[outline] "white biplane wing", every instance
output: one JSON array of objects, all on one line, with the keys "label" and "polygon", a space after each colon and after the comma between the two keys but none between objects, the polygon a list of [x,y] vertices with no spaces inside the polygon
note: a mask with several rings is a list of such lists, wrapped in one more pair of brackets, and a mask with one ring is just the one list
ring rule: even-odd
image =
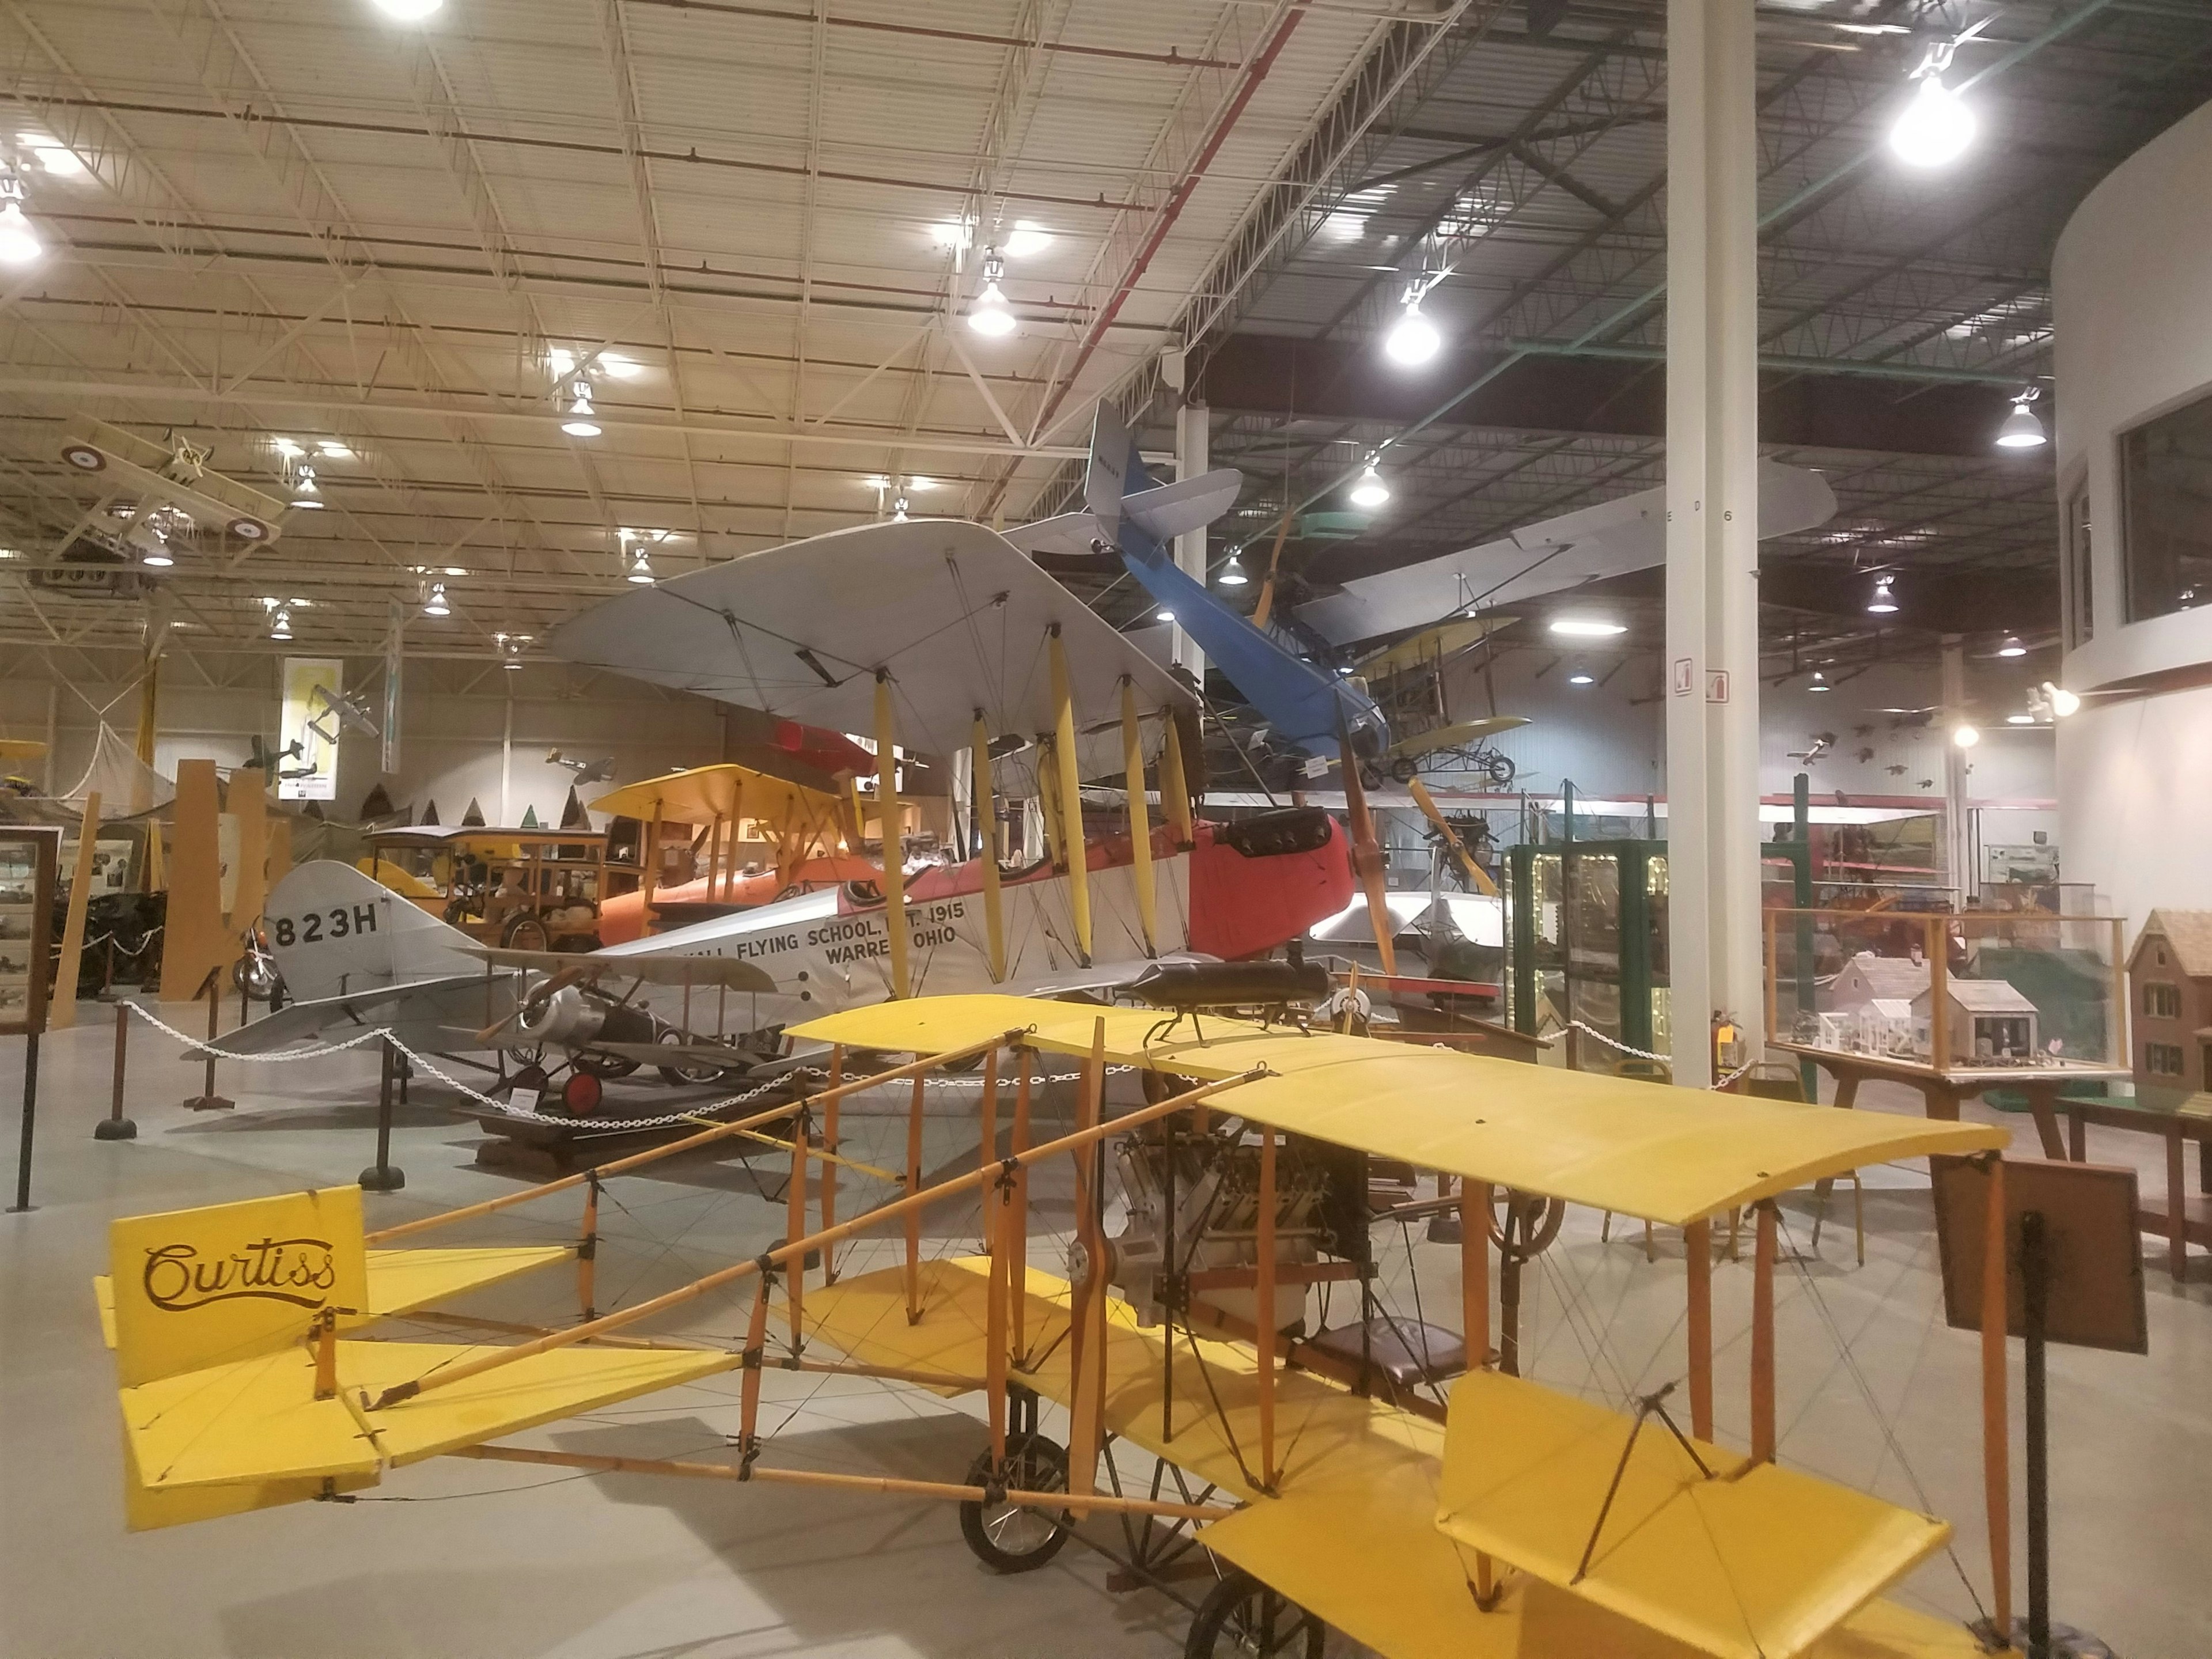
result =
[{"label": "white biplane wing", "polygon": [[[1506,538],[1411,566],[1350,581],[1339,592],[1298,606],[1298,617],[1334,643],[1347,643],[1424,627],[1471,607],[1506,605],[1662,563],[1665,556],[1665,493],[1662,486],[1526,526]],[[1832,517],[1838,507],[1833,491],[1817,472],[1764,460],[1759,463],[1759,536],[1762,539],[1813,529]]]},{"label": "white biplane wing", "polygon": [[[967,520],[916,520],[869,525],[754,553],[603,603],[553,631],[550,647],[567,659],[843,732],[873,730],[876,677],[886,675],[894,690],[900,743],[924,753],[948,754],[969,746],[979,708],[995,733],[1048,734],[1054,721],[1046,638],[1056,628],[1064,645],[1074,705],[1085,720],[1107,719],[1118,708],[1121,680],[1131,680],[1143,710],[1194,708],[1189,692],[1001,535]],[[1100,735],[1098,757],[1119,764],[1119,732]]]}]

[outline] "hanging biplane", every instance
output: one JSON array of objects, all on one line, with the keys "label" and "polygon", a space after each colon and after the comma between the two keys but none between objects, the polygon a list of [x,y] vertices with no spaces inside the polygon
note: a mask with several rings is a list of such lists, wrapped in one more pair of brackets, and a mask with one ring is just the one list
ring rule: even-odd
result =
[{"label": "hanging biplane", "polygon": [[[1264,956],[1349,902],[1353,872],[1342,834],[1324,812],[1291,808],[1225,826],[1195,820],[1183,757],[1195,752],[1196,702],[1190,692],[1000,535],[972,522],[918,520],[871,525],[752,554],[610,600],[554,632],[550,643],[563,656],[831,731],[873,731],[878,800],[897,800],[898,750],[970,755],[979,856],[907,878],[893,834],[870,890],[849,883],[607,947],[588,958],[598,986],[577,981],[583,963],[481,951],[410,922],[404,940],[354,924],[308,930],[311,914],[383,915],[382,900],[343,872],[302,865],[270,898],[272,952],[293,993],[307,1000],[240,1029],[225,1046],[248,1053],[392,1022],[384,1000],[408,998],[411,1042],[447,1053],[527,1047],[580,1057],[602,1074],[653,1056],[643,1045],[672,1037],[658,1063],[720,1074],[793,1060],[783,1028],[816,1014],[893,997],[994,989],[1095,993],[1122,987],[1170,961]],[[1203,522],[1234,497],[1235,474],[1132,493],[1131,507],[1164,528]],[[1095,836],[1082,823],[1081,779],[1111,772],[1124,779],[1124,833]],[[1040,803],[1045,856],[1024,868],[1000,830],[1005,799]],[[698,1030],[686,963],[718,989],[714,1030]],[[1353,813],[1360,870],[1380,876],[1371,821]],[[752,974],[733,1010],[712,976],[720,963]],[[495,969],[468,978],[454,963],[471,954]],[[677,965],[647,976],[638,964],[662,959]]]},{"label": "hanging biplane", "polygon": [[[1984,1650],[1974,1632],[1879,1598],[1949,1540],[1948,1525],[1778,1462],[1774,1316],[1781,1195],[1867,1164],[1943,1153],[1977,1160],[1993,1226],[2003,1228],[2002,1129],[1696,1091],[1363,1038],[1218,1018],[1181,1036],[1153,1013],[986,995],[895,1002],[814,1021],[805,1035],[835,1046],[830,1085],[806,1099],[790,1139],[784,1242],[626,1309],[595,1305],[597,1210],[604,1184],[678,1148],[365,1234],[358,1189],[341,1188],[117,1221],[104,1297],[118,1355],[130,1524],[154,1527],[362,1490],[430,1455],[953,1500],[974,1553],[1005,1572],[1042,1565],[1093,1510],[1171,1535],[1214,1569],[1186,1650],[1316,1656],[1331,1626],[1389,1659],[1959,1659]],[[1684,1231],[1686,1268],[1676,1380],[1629,1399],[1571,1398],[1518,1375],[1517,1273],[1571,1202]],[[987,1443],[963,1474],[936,1482],[789,1466],[759,1430],[763,1368],[781,1365],[981,1399]],[[1455,1337],[1376,1297],[1364,1215],[1369,1157],[1403,1161],[1458,1181],[1462,1329]],[[672,1461],[568,1452],[507,1437],[617,1401],[733,1369],[742,1373],[739,1430],[724,1458]],[[839,1221],[839,1106],[856,1091],[910,1084],[914,1099],[902,1196]],[[1713,1222],[1750,1211],[1748,1445],[1715,1437]],[[2011,1629],[2002,1273],[1984,1276],[1981,1326],[1995,1630]],[[581,1322],[552,1329],[426,1313],[427,1304],[562,1256],[576,1260]],[[394,1249],[426,1233],[580,1186],[586,1208],[575,1247],[517,1252]],[[983,1082],[976,1169],[924,1187],[919,1142],[925,1073],[981,1062]],[[1076,1183],[1072,1281],[1029,1261],[1030,1174],[1066,1161]],[[946,1201],[981,1202],[982,1255],[923,1260],[919,1216]],[[1039,1056],[1082,1061],[1075,1128],[1041,1139],[1031,1085]],[[402,1311],[483,1339],[443,1343],[362,1339],[354,1328]],[[904,1253],[882,1271],[842,1275],[839,1249],[864,1231],[898,1227]],[[1105,1073],[1139,1067],[1168,1097],[1107,1117]],[[698,1304],[691,1331],[727,1327],[715,1294],[751,1291],[741,1341],[668,1331],[667,1321]],[[1316,1330],[1310,1291],[1332,1280],[1359,1283],[1350,1327]],[[915,1052],[912,1063],[847,1082],[845,1054]],[[1121,1474],[1139,1450],[1163,1471],[1133,1494]],[[744,1121],[702,1129],[684,1149],[760,1132]],[[1127,1220],[1107,1237],[1109,1148]]]}]

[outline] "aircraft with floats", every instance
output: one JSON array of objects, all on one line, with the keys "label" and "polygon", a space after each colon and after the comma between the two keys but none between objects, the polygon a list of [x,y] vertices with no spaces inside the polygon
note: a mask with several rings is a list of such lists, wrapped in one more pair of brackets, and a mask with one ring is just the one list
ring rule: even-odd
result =
[{"label": "aircraft with floats", "polygon": [[[1948,1522],[1784,1462],[1776,1394],[1778,1280],[1819,1303],[1822,1281],[1790,1251],[1778,1200],[1862,1166],[1925,1156],[1965,1160],[1978,1262],[2007,1260],[2002,1127],[1825,1108],[1538,1066],[1381,1039],[1228,1019],[1170,1031],[1154,1012],[975,994],[889,1002],[817,1018],[798,1030],[833,1054],[827,1085],[799,1102],[778,1243],[627,1306],[599,1302],[601,1192],[663,1157],[755,1137],[788,1105],[538,1187],[368,1231],[359,1188],[324,1189],[115,1221],[99,1300],[118,1374],[127,1524],[141,1530],[407,1484],[407,1467],[437,1455],[546,1469],[725,1482],[732,1502],[776,1502],[772,1488],[956,1504],[968,1547],[1000,1574],[1042,1567],[1095,1516],[1085,1541],[1124,1556],[1128,1582],[1200,1593],[1186,1653],[1320,1656],[1332,1629],[1387,1659],[1960,1659],[2002,1649],[2012,1634],[2005,1272],[1961,1267],[1960,1299],[1979,1311],[1984,1491],[1990,1525],[1990,1616],[1974,1626],[1883,1598],[1952,1539]],[[1519,1286],[1571,1204],[1681,1232],[1681,1314],[1646,1365],[1594,1328],[1588,1380],[1572,1394],[1535,1379]],[[897,1392],[948,1458],[939,1479],[823,1466],[820,1445],[785,1455],[763,1382],[778,1367]],[[686,1458],[624,1456],[524,1431],[734,1370],[735,1433]],[[1457,1289],[1393,1311],[1376,1286],[1376,1235],[1406,1213],[1373,1206],[1373,1170],[1401,1159],[1455,1188],[1422,1208],[1457,1218]],[[437,1305],[505,1279],[573,1262],[579,1320],[525,1324],[472,1318]],[[924,1180],[920,1118],[928,1073],[981,1069],[976,1152]],[[567,1193],[583,1202],[574,1244],[422,1249],[422,1237]],[[905,1175],[841,1153],[840,1111],[857,1092],[912,1089]],[[1031,1179],[1065,1174],[1075,1194],[1066,1276],[1032,1232]],[[1073,1127],[1047,1129],[1032,1087],[1038,1066],[1080,1063]],[[893,1196],[840,1220],[841,1176],[886,1182]],[[1141,1104],[1109,1100],[1107,1073],[1127,1066],[1156,1084]],[[1748,1323],[1748,1367],[1722,1370],[1717,1303],[1730,1331]],[[1718,1245],[1741,1212],[1756,1242],[1744,1266]],[[937,1208],[932,1236],[982,1243],[926,1255],[921,1218]],[[860,1054],[916,1057],[860,1077],[845,1062]],[[420,1322],[444,1341],[376,1334],[392,1320]],[[1841,1321],[1822,1322],[1857,1374]]]}]

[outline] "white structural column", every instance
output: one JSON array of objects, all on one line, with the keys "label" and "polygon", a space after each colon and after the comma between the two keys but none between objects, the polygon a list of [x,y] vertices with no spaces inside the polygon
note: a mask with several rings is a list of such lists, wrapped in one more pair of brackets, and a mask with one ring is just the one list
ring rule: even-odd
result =
[{"label": "white structural column", "polygon": [[1668,936],[1673,1069],[1676,1083],[1698,1087],[1712,1081],[1711,1018],[1731,1015],[1756,1058],[1764,1043],[1759,893],[1757,467],[1757,231],[1754,15],[1753,0],[1670,0],[1668,24],[1667,566]]},{"label": "white structural column", "polygon": [[1961,903],[1972,896],[1977,887],[1968,783],[1972,750],[1959,746],[1954,735],[1960,726],[1972,725],[1965,692],[1964,636],[1946,634],[1941,640],[1941,711],[1937,722],[1944,752],[1946,876]]},{"label": "white structural column", "polygon": [[[1176,474],[1178,481],[1196,477],[1208,471],[1209,438],[1209,410],[1204,403],[1191,401],[1179,406],[1176,419]],[[1202,585],[1207,580],[1208,531],[1202,526],[1176,538],[1175,558],[1179,568]],[[1194,641],[1177,625],[1172,633],[1171,661],[1187,669],[1202,686],[1206,670],[1206,658]]]}]

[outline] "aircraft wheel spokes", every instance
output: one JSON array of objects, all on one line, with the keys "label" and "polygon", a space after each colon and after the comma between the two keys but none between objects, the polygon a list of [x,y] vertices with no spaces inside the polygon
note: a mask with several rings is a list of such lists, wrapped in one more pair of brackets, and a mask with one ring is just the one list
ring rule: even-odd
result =
[{"label": "aircraft wheel spokes", "polygon": [[[1034,1506],[970,1500],[959,1505],[963,1536],[973,1553],[988,1565],[1002,1573],[1026,1572],[1043,1566],[1057,1554],[1072,1532],[1072,1518],[1064,1511]],[[1005,1484],[1023,1491],[1059,1492],[1066,1489],[1066,1455],[1063,1448],[1041,1434],[1010,1436]],[[988,1447],[968,1469],[967,1484],[989,1486],[994,1474]]]},{"label": "aircraft wheel spokes", "polygon": [[1323,1621],[1249,1574],[1233,1568],[1207,1596],[1194,1619],[1186,1646],[1186,1659],[1229,1659],[1230,1656],[1254,1656],[1255,1659],[1322,1659],[1327,1634]]}]

